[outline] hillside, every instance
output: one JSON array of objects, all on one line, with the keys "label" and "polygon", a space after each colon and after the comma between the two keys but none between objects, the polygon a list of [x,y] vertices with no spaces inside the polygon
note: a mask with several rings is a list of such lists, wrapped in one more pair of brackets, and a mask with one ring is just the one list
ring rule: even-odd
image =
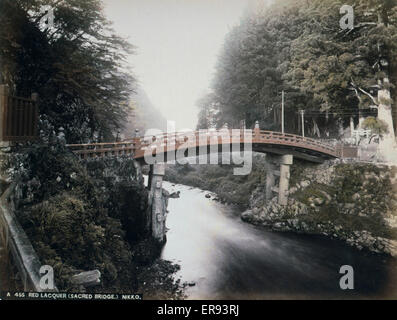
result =
[{"label": "hillside", "polygon": [[122,133],[126,138],[135,136],[135,129],[138,129],[142,136],[146,130],[151,129],[159,129],[165,131],[167,123],[165,118],[157,108],[153,104],[146,93],[143,88],[139,87],[136,89],[136,93],[131,96],[128,113],[129,113],[127,122],[124,129]]}]

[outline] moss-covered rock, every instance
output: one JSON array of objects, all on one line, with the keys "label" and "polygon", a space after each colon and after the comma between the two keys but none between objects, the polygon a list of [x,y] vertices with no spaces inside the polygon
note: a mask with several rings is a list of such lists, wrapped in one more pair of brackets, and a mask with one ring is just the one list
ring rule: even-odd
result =
[{"label": "moss-covered rock", "polygon": [[397,256],[396,244],[397,238],[397,198],[396,189],[397,185],[396,168],[366,164],[347,164],[327,163],[317,166],[310,166],[296,162],[294,166],[291,179],[294,183],[290,189],[290,197],[288,206],[279,206],[276,199],[269,203],[264,200],[263,186],[259,186],[251,198],[251,209],[242,214],[242,219],[251,223],[268,227],[278,231],[289,231],[305,233],[319,234],[344,240],[348,243],[360,249],[365,248],[374,252],[381,252]]}]

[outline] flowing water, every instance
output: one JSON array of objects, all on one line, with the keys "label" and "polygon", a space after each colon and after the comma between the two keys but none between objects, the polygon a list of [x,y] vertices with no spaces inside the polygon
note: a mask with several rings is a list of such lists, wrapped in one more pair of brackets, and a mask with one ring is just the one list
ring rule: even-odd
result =
[{"label": "flowing water", "polygon": [[[162,258],[180,264],[181,268],[178,276],[184,281],[195,285],[187,288],[188,299],[313,299],[397,298],[397,264],[395,260],[382,256],[365,253],[352,248],[342,242],[320,237],[271,232],[245,223],[240,220],[240,211],[235,208],[221,204],[205,197],[207,192],[181,185],[175,185],[165,182],[163,187],[170,192],[181,191],[180,199],[169,199],[167,222],[167,242],[162,253]],[[341,290],[339,283],[342,276],[339,272],[342,265],[351,265],[354,270],[354,290]]]}]

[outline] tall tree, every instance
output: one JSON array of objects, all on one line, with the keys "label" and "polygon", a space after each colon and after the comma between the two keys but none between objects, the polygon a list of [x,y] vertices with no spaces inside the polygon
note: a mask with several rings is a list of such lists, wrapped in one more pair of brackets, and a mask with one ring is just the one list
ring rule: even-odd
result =
[{"label": "tall tree", "polygon": [[245,17],[240,24],[233,29],[227,38],[218,63],[213,88],[219,110],[217,121],[220,127],[225,121],[237,126],[240,120],[246,120],[248,126],[252,127],[258,119],[264,129],[280,130],[281,100],[281,92],[286,90],[286,108],[285,127],[289,132],[299,132],[298,110],[308,106],[311,102],[304,93],[297,90],[284,78],[289,69],[291,57],[291,46],[293,41],[299,37],[304,20],[301,13],[302,9],[300,1],[288,0],[288,1],[276,4],[266,10],[262,10],[254,15]]},{"label": "tall tree", "polygon": [[[390,90],[392,86],[389,80],[397,57],[395,40],[397,36],[396,22],[395,18],[397,6],[397,2],[393,0],[387,1],[375,1],[369,0],[347,1],[330,0],[326,1],[312,0],[306,10],[310,23],[306,23],[302,35],[292,44],[293,59],[287,76],[291,84],[295,86],[300,90],[312,95],[315,102],[318,106],[319,112],[335,113],[348,116],[358,113],[360,126],[371,110],[377,110],[378,119],[386,123],[389,127],[388,134],[383,137],[381,144],[385,157],[390,153],[390,147],[395,144],[395,136],[391,105],[392,103]],[[352,5],[354,12],[354,24],[351,28],[341,29],[339,25],[341,7],[347,4]]]},{"label": "tall tree", "polygon": [[197,130],[204,129],[216,128],[219,121],[219,106],[217,103],[218,99],[212,92],[200,98],[197,104],[199,111],[199,119],[197,127]]},{"label": "tall tree", "polygon": [[[101,139],[111,138],[114,132],[122,126],[125,115],[125,107],[132,90],[133,78],[126,73],[125,56],[132,52],[132,47],[124,40],[113,33],[110,22],[104,17],[101,0],[0,0],[0,20],[3,26],[0,31],[0,58],[2,63],[1,76],[3,82],[9,84],[14,94],[28,96],[32,91],[40,94],[40,115],[56,129],[62,126],[65,130],[68,142],[82,142],[96,135]],[[48,5],[54,9],[54,25],[47,28],[41,23],[44,14],[41,9],[44,5]]]},{"label": "tall tree", "polygon": [[[220,114],[217,123],[233,121],[237,122],[244,117],[251,126],[254,120],[261,120],[267,128],[279,129],[278,121],[281,89],[287,91],[286,110],[286,129],[290,132],[300,132],[297,112],[301,109],[306,110],[306,127],[312,135],[321,136],[325,133],[337,136],[339,125],[346,126],[350,124],[350,117],[354,117],[357,123],[362,123],[366,116],[377,116],[379,120],[388,124],[389,130],[382,143],[394,144],[395,136],[393,128],[392,109],[395,105],[391,99],[397,91],[393,84],[397,79],[395,66],[397,57],[396,44],[397,35],[396,22],[396,0],[288,0],[277,2],[260,13],[244,18],[240,25],[234,28],[226,40],[224,49],[220,57],[213,88]],[[354,13],[354,28],[341,29],[340,22],[342,18],[341,9],[345,5],[353,6]]]}]

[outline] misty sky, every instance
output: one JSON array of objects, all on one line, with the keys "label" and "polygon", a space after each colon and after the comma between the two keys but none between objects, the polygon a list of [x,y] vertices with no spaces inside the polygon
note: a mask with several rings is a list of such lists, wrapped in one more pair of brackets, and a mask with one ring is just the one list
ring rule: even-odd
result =
[{"label": "misty sky", "polygon": [[114,22],[114,28],[119,35],[127,37],[130,42],[137,47],[136,54],[129,59],[135,75],[153,103],[164,115],[169,120],[176,121],[177,129],[190,128],[195,129],[197,121],[197,109],[195,105],[198,99],[206,93],[213,77],[215,64],[226,34],[234,25],[238,24],[250,1],[258,0],[104,0],[105,6],[105,13],[110,20]]}]

